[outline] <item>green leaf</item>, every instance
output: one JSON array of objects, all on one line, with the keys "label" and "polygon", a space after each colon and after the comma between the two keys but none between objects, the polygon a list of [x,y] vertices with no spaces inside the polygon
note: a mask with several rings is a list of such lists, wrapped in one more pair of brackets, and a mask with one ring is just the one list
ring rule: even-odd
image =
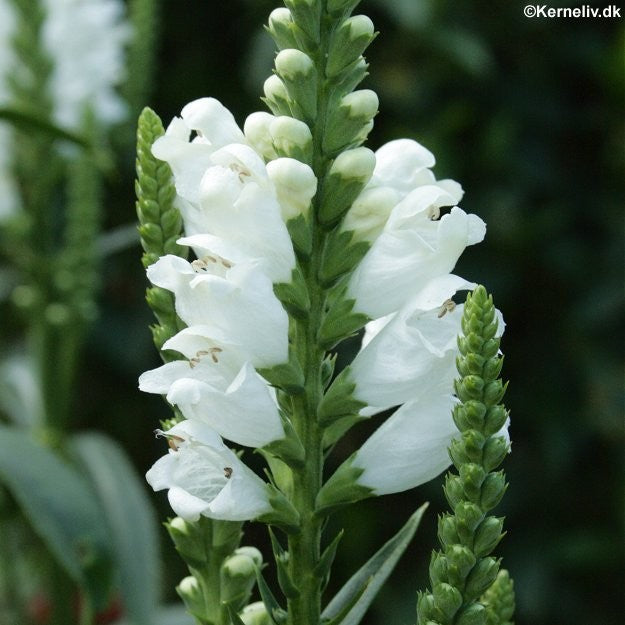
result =
[{"label": "green leaf", "polygon": [[391,573],[399,559],[412,539],[419,525],[428,504],[426,503],[419,508],[393,538],[392,538],[353,575],[334,598],[330,602],[323,611],[322,618],[328,621],[328,625],[356,625],[360,622],[379,590]]},{"label": "green leaf", "polygon": [[72,441],[72,448],[85,470],[103,510],[105,522],[108,526],[125,609],[133,625],[154,625],[154,611],[157,606],[161,573],[158,543],[158,525],[143,485],[123,450],[110,438],[98,433],[85,433],[74,437]]},{"label": "green leaf", "polygon": [[30,438],[27,432],[6,426],[0,426],[0,480],[7,486],[28,518],[34,529],[45,542],[51,553],[67,572],[87,593],[95,609],[103,609],[106,605],[110,588],[111,558],[109,548],[110,538],[101,519],[102,514],[96,499],[81,475],[57,456],[50,450],[39,445]]},{"label": "green leaf", "polygon": [[229,615],[230,621],[230,625],[245,625],[234,609],[230,606],[228,606]]}]

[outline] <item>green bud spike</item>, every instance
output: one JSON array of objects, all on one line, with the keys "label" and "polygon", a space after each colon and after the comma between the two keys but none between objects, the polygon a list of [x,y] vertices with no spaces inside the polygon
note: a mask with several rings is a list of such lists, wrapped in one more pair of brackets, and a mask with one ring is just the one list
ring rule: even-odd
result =
[{"label": "green bud spike", "polygon": [[[499,404],[505,391],[505,386],[498,377],[502,359],[498,352],[500,339],[495,337],[496,313],[492,300],[483,287],[479,287],[467,297],[462,320],[463,336],[458,337],[459,355],[456,366],[461,377],[454,384],[460,403],[453,410],[454,422],[463,435],[451,443],[450,455],[459,475],[447,474],[444,492],[455,514],[442,516],[439,522],[439,539],[445,553],[434,553],[430,567],[431,587],[440,590],[421,595],[417,607],[418,625],[433,622],[442,625],[500,625],[493,611],[488,612],[478,600],[486,596],[498,576],[499,561],[489,555],[503,537],[503,520],[486,514],[500,502],[506,488],[504,472],[494,472],[508,452],[508,441],[500,433],[507,420],[507,411]],[[461,594],[462,601],[456,612],[451,616],[444,602],[451,593],[443,594],[440,587],[447,583]]]},{"label": "green bud spike", "polygon": [[447,621],[451,622],[454,616],[462,605],[463,601],[463,597],[459,590],[449,584],[441,583],[433,587],[433,593],[434,602],[439,610],[443,613],[444,617]]},{"label": "green bud spike", "polygon": [[491,586],[484,594],[481,599],[481,603],[486,607],[486,625],[512,625],[512,619],[515,608],[515,597],[513,583],[507,570],[503,569],[498,573],[497,577]]}]

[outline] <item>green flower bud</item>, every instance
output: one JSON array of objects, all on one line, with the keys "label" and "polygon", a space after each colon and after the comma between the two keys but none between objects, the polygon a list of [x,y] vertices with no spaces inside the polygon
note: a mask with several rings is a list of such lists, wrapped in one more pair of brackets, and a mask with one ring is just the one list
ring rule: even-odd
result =
[{"label": "green flower bud", "polygon": [[484,389],[484,403],[488,406],[492,406],[498,404],[502,399],[505,393],[507,386],[502,383],[501,379],[497,379],[489,383],[488,383]]},{"label": "green flower bud", "polygon": [[464,490],[462,481],[459,476],[449,473],[445,477],[444,493],[449,504],[453,509],[464,497]]},{"label": "green flower bud", "polygon": [[263,89],[265,96],[264,100],[271,110],[276,115],[290,115],[291,111],[289,95],[286,87],[282,80],[277,75],[272,75],[264,82]]},{"label": "green flower bud", "polygon": [[483,455],[483,465],[485,470],[490,472],[495,469],[500,465],[507,454],[509,449],[507,441],[504,437],[499,436],[490,438],[485,445]]},{"label": "green flower bud", "polygon": [[294,23],[290,11],[284,7],[273,10],[269,17],[267,29],[280,49],[293,48],[298,47],[293,31]]},{"label": "green flower bud", "polygon": [[486,360],[483,370],[483,377],[487,380],[494,380],[500,376],[503,364],[503,357],[496,356]]},{"label": "green flower bud", "polygon": [[417,610],[419,618],[419,622],[422,622],[427,619],[426,623],[434,622],[434,625],[439,625],[435,621],[429,620],[437,617],[439,613],[434,596],[429,593],[420,593],[418,599]]},{"label": "green flower bud", "polygon": [[485,556],[492,552],[492,551],[500,541],[502,537],[503,519],[490,516],[485,519],[478,527],[475,533],[474,542],[474,550],[476,557],[480,558]]},{"label": "green flower bud", "polygon": [[473,603],[466,607],[462,611],[455,621],[455,625],[485,625],[486,621],[485,622],[486,617],[485,608],[481,604]]},{"label": "green flower bud", "polygon": [[446,620],[451,621],[456,613],[462,605],[463,601],[463,597],[459,590],[446,583],[441,583],[433,586],[433,595],[437,608],[443,612]]},{"label": "green flower bud", "polygon": [[473,534],[484,518],[484,514],[478,505],[464,501],[458,504],[455,509],[456,525],[457,532],[463,543],[467,544],[472,540]]},{"label": "green flower bud", "polygon": [[372,176],[376,161],[374,153],[367,148],[361,147],[343,152],[335,159],[324,182],[319,217],[321,222],[325,224],[332,224],[339,220],[349,208],[364,188]]},{"label": "green flower bud", "polygon": [[486,407],[481,401],[475,400],[469,400],[462,404],[457,404],[454,408],[453,414],[455,423],[459,430],[463,432],[470,429],[481,431],[484,424],[484,418],[486,414]]},{"label": "green flower bud", "polygon": [[438,537],[441,544],[444,547],[448,545],[460,543],[460,539],[456,527],[456,520],[454,516],[447,513],[440,517],[439,516],[438,527]]},{"label": "green flower bud", "polygon": [[363,15],[358,15],[345,20],[335,32],[330,45],[326,67],[326,75],[333,78],[359,57],[373,40],[375,35],[373,22],[367,17]]},{"label": "green flower bud", "polygon": [[466,463],[459,466],[459,471],[463,484],[465,494],[470,501],[479,501],[482,485],[486,476],[484,469],[478,464],[472,463]]},{"label": "green flower bud", "polygon": [[269,132],[275,149],[278,155],[293,158],[302,162],[310,164],[312,160],[313,145],[312,134],[309,127],[305,123],[290,116],[279,116],[272,121],[269,127]]},{"label": "green flower bud", "polygon": [[237,612],[247,602],[256,581],[256,571],[262,564],[262,554],[256,549],[252,547],[243,547],[238,549],[222,563],[220,573],[220,601],[230,606]]},{"label": "green flower bud", "polygon": [[205,615],[205,605],[203,592],[197,579],[193,576],[186,576],[176,588],[176,591],[184,603],[189,613],[199,618],[203,618]]},{"label": "green flower bud", "polygon": [[484,591],[491,586],[497,575],[499,568],[499,561],[491,557],[487,557],[480,560],[470,573],[466,581],[466,585],[464,591],[465,599],[470,600],[474,600],[481,596]]},{"label": "green flower bud", "polygon": [[511,622],[514,612],[515,606],[515,599],[513,581],[509,576],[508,571],[504,569],[499,572],[495,580],[489,589],[487,589],[481,599],[481,603],[485,605],[488,615],[487,621],[488,625],[512,625]]},{"label": "green flower bud", "polygon": [[263,602],[256,602],[247,606],[240,612],[239,617],[245,625],[271,625],[271,619],[267,611]]},{"label": "green flower bud", "polygon": [[473,375],[469,375],[455,381],[455,388],[458,398],[463,402],[471,400],[481,400],[484,383],[483,379],[479,376]]},{"label": "green flower bud", "polygon": [[377,114],[379,102],[376,93],[370,90],[359,90],[344,96],[338,108],[330,114],[327,130],[324,139],[324,148],[326,152],[332,153],[352,144],[360,142],[363,138],[363,132],[368,132],[373,117]]},{"label": "green flower bud", "polygon": [[487,436],[491,436],[499,432],[504,425],[508,417],[508,414],[504,406],[500,405],[495,405],[488,408],[485,418],[484,429],[484,434]]},{"label": "green flower bud", "polygon": [[505,477],[502,471],[495,473],[490,473],[486,478],[482,486],[481,497],[480,503],[483,509],[487,511],[492,509],[498,504],[505,493],[507,486],[506,487]]},{"label": "green flower bud", "polygon": [[466,578],[476,563],[476,559],[473,553],[468,547],[461,545],[451,545],[446,550],[445,554],[447,559],[448,573],[448,582],[457,587],[462,587]]},{"label": "green flower bud", "polygon": [[315,121],[317,110],[317,96],[316,71],[314,63],[310,57],[300,50],[294,49],[286,49],[279,52],[275,60],[276,72],[285,84],[291,102],[295,102],[301,109],[305,118],[311,122]]},{"label": "green flower bud", "polygon": [[165,524],[167,530],[174,543],[176,549],[184,560],[192,566],[199,568],[207,562],[202,536],[197,525],[186,521],[179,517],[175,517]]},{"label": "green flower bud", "polygon": [[486,439],[480,432],[475,429],[466,430],[462,435],[462,439],[465,449],[465,454],[467,457],[469,462],[480,463],[482,459],[484,447],[486,443]]}]

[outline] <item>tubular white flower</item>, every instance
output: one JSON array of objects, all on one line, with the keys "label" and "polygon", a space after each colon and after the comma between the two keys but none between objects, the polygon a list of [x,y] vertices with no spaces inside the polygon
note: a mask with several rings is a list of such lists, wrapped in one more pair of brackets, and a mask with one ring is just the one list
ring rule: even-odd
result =
[{"label": "tubular white flower", "polygon": [[317,191],[317,180],[310,167],[292,158],[280,158],[267,163],[267,173],[274,185],[281,210],[281,216],[285,222],[300,215],[308,212],[311,200]]},{"label": "tubular white flower", "polygon": [[430,185],[418,188],[412,192],[394,208],[383,230],[354,272],[348,286],[348,296],[356,300],[355,310],[376,318],[389,314],[399,309],[415,291],[419,291],[430,279],[450,273],[465,247],[481,241],[485,234],[485,224],[478,216],[466,214],[461,208],[455,207],[448,214],[437,220],[440,207],[452,204],[453,198],[439,187]]},{"label": "tubular white flower", "polygon": [[355,383],[354,397],[367,403],[369,407],[363,410],[363,414],[373,414],[408,401],[425,388],[446,387],[450,393],[456,373],[455,359],[458,352],[456,340],[459,331],[463,307],[446,304],[457,291],[475,288],[474,284],[454,275],[447,275],[432,280],[401,310],[391,318],[383,318],[381,322],[370,324],[362,350],[357,354],[349,369],[350,380]]},{"label": "tubular white flower", "polygon": [[262,447],[285,436],[273,390],[256,372],[249,361],[241,362],[241,353],[236,345],[207,338],[210,328],[195,326],[183,330],[164,344],[163,349],[179,351],[189,360],[169,362],[156,369],[143,373],[139,379],[139,387],[141,391],[167,395],[168,402],[178,406],[185,418],[205,423],[217,431],[222,437],[245,446]]},{"label": "tubular white flower", "polygon": [[126,21],[124,3],[119,0],[44,0],[46,16],[42,29],[42,43],[52,62],[52,72],[49,89],[53,100],[55,120],[61,125],[72,129],[80,126],[86,105],[91,107],[96,117],[101,123],[110,124],[123,120],[127,114],[127,106],[114,89],[125,79],[125,59],[124,48],[132,34],[131,25]]},{"label": "tubular white flower", "polygon": [[189,326],[205,326],[206,336],[219,340],[236,341],[242,353],[247,354],[255,367],[270,367],[288,361],[288,316],[274,294],[272,283],[255,265],[248,263],[232,265],[229,261],[212,257],[190,263],[176,256],[168,255],[163,257],[147,269],[148,277],[152,283],[174,293],[176,310],[181,319]]},{"label": "tubular white flower", "polygon": [[436,185],[451,196],[450,205],[459,203],[463,195],[462,187],[453,180],[436,180],[430,169],[436,163],[432,153],[414,140],[400,139],[387,143],[375,152],[376,164],[371,180],[347,213],[342,229],[354,231],[354,240],[366,240],[373,241],[380,234],[394,206],[417,188],[427,185]]},{"label": "tubular white flower", "polygon": [[271,511],[266,484],[238,459],[236,454],[226,447],[217,433],[205,424],[184,420],[163,434],[170,440],[170,448],[168,454],[158,460],[146,474],[146,479],[155,491],[168,489],[168,499],[174,512],[187,521],[197,521],[201,515],[214,519],[240,521],[253,519]]}]

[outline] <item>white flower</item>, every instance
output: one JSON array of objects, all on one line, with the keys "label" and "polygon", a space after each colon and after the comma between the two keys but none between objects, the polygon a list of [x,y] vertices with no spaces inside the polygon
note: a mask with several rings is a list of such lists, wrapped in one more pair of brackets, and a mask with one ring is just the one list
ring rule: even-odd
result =
[{"label": "white flower", "polygon": [[174,512],[187,521],[197,521],[201,515],[214,519],[238,521],[253,519],[272,510],[268,498],[267,485],[238,459],[236,454],[226,447],[217,433],[205,424],[184,420],[163,434],[169,439],[170,447],[168,454],[158,460],[146,474],[146,479],[155,491],[168,489],[168,499]]},{"label": "white flower", "polygon": [[363,410],[363,414],[373,414],[411,400],[425,388],[434,388],[442,385],[450,395],[456,374],[455,359],[458,352],[456,339],[459,332],[463,306],[451,304],[451,297],[459,290],[468,290],[476,286],[457,276],[450,274],[432,280],[419,292],[394,316],[369,324],[361,350],[350,365],[349,377],[356,385],[353,397],[367,403],[369,407]]},{"label": "white flower", "polygon": [[181,319],[189,326],[203,326],[206,337],[222,342],[235,342],[245,360],[249,360],[255,367],[270,367],[288,361],[288,316],[274,294],[271,281],[253,264],[245,263],[231,265],[229,261],[216,257],[204,258],[191,263],[172,255],[166,255],[148,268],[147,273],[152,283],[174,293],[176,310]]},{"label": "white flower", "polygon": [[166,395],[169,402],[178,406],[185,418],[207,424],[225,438],[245,446],[262,447],[273,441],[284,438],[284,431],[272,388],[257,374],[249,361],[241,362],[241,351],[232,343],[221,342],[208,338],[209,328],[196,326],[183,330],[164,344],[163,349],[179,351],[189,360],[177,360],[145,373],[139,379],[139,387],[142,391]]},{"label": "white flower", "polygon": [[[231,113],[216,100],[205,98],[191,103],[182,110],[182,118],[174,119],[163,136],[154,143],[152,151],[156,157],[169,163],[172,169],[187,236],[208,234],[224,240],[238,249],[246,258],[260,260],[264,270],[274,282],[290,282],[295,258],[285,221],[306,211],[316,191],[316,179],[309,166],[290,158],[279,158],[266,165],[260,154],[266,155],[270,143],[262,143],[259,136],[274,120],[261,113],[248,117],[247,129],[260,153],[248,145],[246,138],[237,125]],[[189,142],[192,130],[198,134]]]},{"label": "white flower", "polygon": [[342,225],[342,230],[350,230],[354,232],[354,240],[375,240],[382,230],[393,208],[412,191],[424,185],[435,185],[448,193],[450,205],[459,203],[463,195],[462,187],[453,180],[436,180],[430,169],[436,163],[433,154],[414,140],[400,139],[389,142],[375,152],[376,164],[372,178],[349,210]]},{"label": "white flower", "polygon": [[118,0],[44,0],[46,15],[42,29],[42,43],[52,63],[52,72],[49,88],[53,100],[55,120],[62,126],[76,128],[81,124],[85,108],[90,107],[99,121],[107,125],[120,121],[127,115],[127,107],[115,90],[125,77],[125,57],[124,48],[133,32],[125,17],[124,3]]},{"label": "white flower", "polygon": [[348,296],[356,300],[355,310],[366,314],[375,319],[396,311],[431,279],[449,273],[466,247],[482,240],[485,234],[485,224],[478,216],[466,214],[461,208],[453,207],[450,213],[438,219],[440,207],[452,203],[451,196],[437,186],[429,185],[418,188],[407,195],[405,199],[395,206],[383,230],[352,275],[348,287]]}]

